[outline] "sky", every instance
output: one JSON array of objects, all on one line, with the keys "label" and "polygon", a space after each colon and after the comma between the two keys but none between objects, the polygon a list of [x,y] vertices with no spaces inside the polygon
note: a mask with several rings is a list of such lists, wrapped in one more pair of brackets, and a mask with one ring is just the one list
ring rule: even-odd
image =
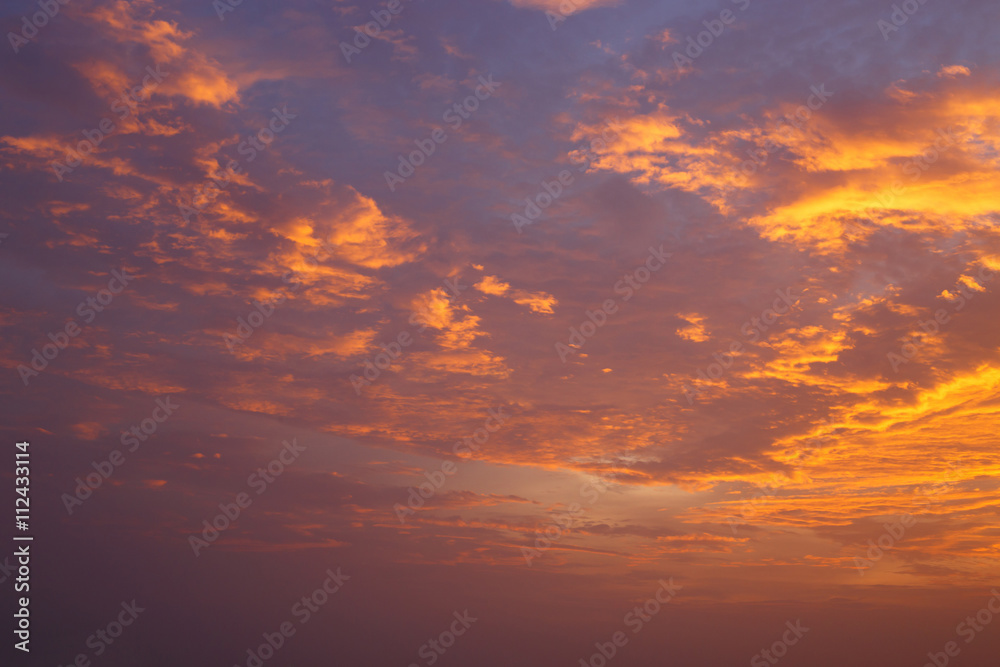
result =
[{"label": "sky", "polygon": [[[31,494],[25,526],[10,518],[0,552],[4,618],[30,608],[30,644],[4,643],[13,665],[268,665],[614,667],[649,666],[986,667],[1000,649],[998,488],[1000,193],[1000,5],[983,0],[874,2],[571,0],[180,1],[9,0],[0,6],[0,400],[5,503]],[[18,551],[30,546],[30,581],[17,593]]]}]

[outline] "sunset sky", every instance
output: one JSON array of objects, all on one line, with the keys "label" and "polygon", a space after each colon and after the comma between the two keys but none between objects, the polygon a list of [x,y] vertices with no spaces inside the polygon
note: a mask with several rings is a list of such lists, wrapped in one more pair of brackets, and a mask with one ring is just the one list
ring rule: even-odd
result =
[{"label": "sunset sky", "polygon": [[[15,442],[31,443],[31,655],[3,646],[15,665],[169,666],[536,667],[764,667],[994,667],[1000,641],[1000,479],[1000,4],[983,0],[880,2],[565,0],[179,1],[7,0],[0,14],[0,275],[3,497],[13,504]],[[0,550],[5,624],[14,608],[12,546]],[[118,639],[93,639],[124,615],[139,606]]]}]

